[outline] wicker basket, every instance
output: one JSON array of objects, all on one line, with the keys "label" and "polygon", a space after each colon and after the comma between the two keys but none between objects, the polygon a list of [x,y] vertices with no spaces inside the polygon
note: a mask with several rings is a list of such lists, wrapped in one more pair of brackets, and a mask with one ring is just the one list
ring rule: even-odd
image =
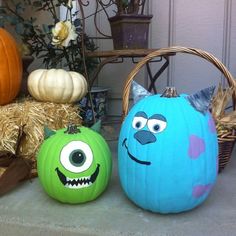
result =
[{"label": "wicker basket", "polygon": [[[218,69],[223,73],[227,80],[229,88],[230,87],[236,88],[236,82],[231,74],[228,70],[222,63],[221,61],[216,58],[211,54],[205,51],[199,49],[182,47],[172,47],[168,48],[162,48],[153,52],[149,54],[140,61],[129,74],[127,79],[125,85],[123,93],[123,102],[122,109],[123,119],[127,115],[129,106],[129,99],[131,84],[132,81],[141,68],[149,61],[156,57],[168,55],[172,54],[181,53],[191,54],[202,58],[210,62]],[[222,171],[230,159],[234,145],[236,137],[236,132],[233,128],[230,132],[227,132],[227,134],[221,135],[218,134],[219,154],[219,172]],[[232,97],[233,102],[235,111],[236,94],[234,93]]]}]

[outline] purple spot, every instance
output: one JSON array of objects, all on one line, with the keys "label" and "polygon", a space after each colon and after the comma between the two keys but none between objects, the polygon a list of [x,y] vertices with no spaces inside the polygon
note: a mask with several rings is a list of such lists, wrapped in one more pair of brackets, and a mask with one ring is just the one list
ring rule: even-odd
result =
[{"label": "purple spot", "polygon": [[199,157],[205,150],[205,141],[201,138],[199,138],[199,137],[195,135],[191,135],[189,139],[190,141],[188,152],[188,153],[190,157],[190,158],[195,159]]},{"label": "purple spot", "polygon": [[215,123],[212,117],[210,117],[210,119],[208,121],[208,125],[210,132],[215,133],[216,133],[216,130]]},{"label": "purple spot", "polygon": [[193,187],[193,189],[192,193],[193,197],[198,198],[202,196],[206,193],[207,193],[211,190],[212,186],[212,184],[208,184],[206,185],[197,185]]}]

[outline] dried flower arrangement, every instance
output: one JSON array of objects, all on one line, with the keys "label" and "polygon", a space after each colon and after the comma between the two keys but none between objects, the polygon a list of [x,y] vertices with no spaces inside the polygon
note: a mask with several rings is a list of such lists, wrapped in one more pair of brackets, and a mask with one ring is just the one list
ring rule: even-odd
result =
[{"label": "dried flower arrangement", "polygon": [[[23,44],[22,43],[23,54],[32,55],[36,58],[42,58],[44,66],[47,68],[61,68],[82,73],[84,72],[84,68],[82,50],[82,37],[87,51],[95,51],[97,48],[93,41],[87,35],[82,33],[81,21],[77,16],[77,11],[73,9],[73,0],[46,0],[42,1],[36,0],[3,0],[0,9],[0,27],[4,27],[5,25],[10,24],[19,36]],[[52,23],[43,24],[39,23],[37,18],[33,14],[35,13],[40,14],[41,12],[52,19]],[[85,58],[87,68],[89,72],[93,71],[97,65],[97,59]],[[61,19],[59,8],[64,8],[66,12],[65,19]],[[32,12],[31,16],[27,16],[26,12]]]},{"label": "dried flower arrangement", "polygon": [[211,110],[213,116],[216,122],[216,126],[217,130],[219,136],[226,136],[230,133],[236,128],[236,112],[235,110],[227,112],[227,106],[228,106],[233,95],[236,91],[235,87],[231,87],[224,89],[223,90],[222,84],[219,84],[218,89],[212,101],[212,105]]}]

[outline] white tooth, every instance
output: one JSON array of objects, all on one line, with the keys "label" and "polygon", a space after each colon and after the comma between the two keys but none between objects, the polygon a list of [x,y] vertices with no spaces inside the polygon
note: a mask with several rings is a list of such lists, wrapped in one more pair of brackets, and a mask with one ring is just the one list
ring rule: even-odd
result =
[{"label": "white tooth", "polygon": [[[89,187],[92,183],[90,182],[90,177],[86,176],[87,177],[76,178],[72,178],[66,177],[66,180],[67,182],[70,181],[72,182],[73,180],[76,181],[82,181],[81,185],[80,183],[78,183],[74,185],[67,183],[65,186],[65,187],[73,189],[77,189],[87,187]],[[84,181],[88,181],[89,179],[89,182],[84,183],[86,182]]]}]

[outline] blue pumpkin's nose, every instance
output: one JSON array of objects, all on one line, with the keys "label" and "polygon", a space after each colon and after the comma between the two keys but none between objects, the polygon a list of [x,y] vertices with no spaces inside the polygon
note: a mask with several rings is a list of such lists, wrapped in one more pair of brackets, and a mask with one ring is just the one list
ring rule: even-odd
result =
[{"label": "blue pumpkin's nose", "polygon": [[152,143],[156,141],[156,136],[155,138],[154,134],[149,131],[145,130],[141,130],[139,131],[134,134],[134,138],[141,144],[144,145],[150,143]]}]

